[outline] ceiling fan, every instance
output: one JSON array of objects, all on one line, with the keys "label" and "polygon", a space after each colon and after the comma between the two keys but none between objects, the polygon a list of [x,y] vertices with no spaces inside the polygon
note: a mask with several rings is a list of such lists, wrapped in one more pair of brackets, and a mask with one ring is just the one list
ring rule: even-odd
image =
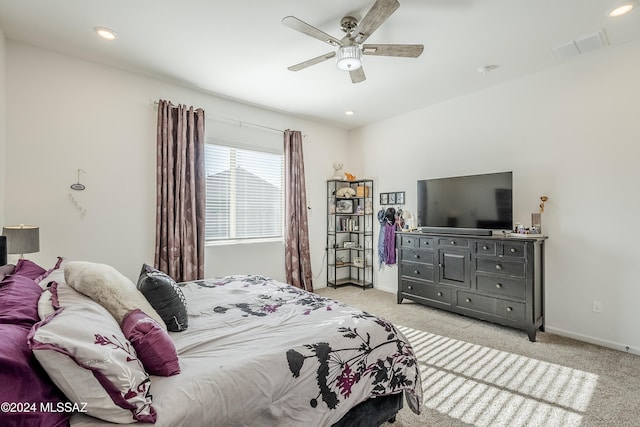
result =
[{"label": "ceiling fan", "polygon": [[344,16],[340,23],[342,29],[346,34],[342,39],[338,39],[292,16],[288,16],[282,19],[282,24],[288,27],[338,48],[337,50],[289,67],[289,71],[298,71],[337,56],[336,64],[338,68],[349,72],[352,82],[359,83],[366,79],[362,66],[361,55],[391,56],[398,57],[420,57],[425,47],[421,44],[363,44],[382,23],[387,20],[400,5],[397,0],[377,0],[360,22],[351,16]]}]

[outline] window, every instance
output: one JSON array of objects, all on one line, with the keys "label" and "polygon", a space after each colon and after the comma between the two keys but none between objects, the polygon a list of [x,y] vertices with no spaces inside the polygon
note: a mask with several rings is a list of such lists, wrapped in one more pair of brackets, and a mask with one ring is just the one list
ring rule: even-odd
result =
[{"label": "window", "polygon": [[212,241],[270,238],[283,238],[284,203],[284,154],[238,147],[217,143],[205,143],[206,198],[206,219],[205,240]]}]

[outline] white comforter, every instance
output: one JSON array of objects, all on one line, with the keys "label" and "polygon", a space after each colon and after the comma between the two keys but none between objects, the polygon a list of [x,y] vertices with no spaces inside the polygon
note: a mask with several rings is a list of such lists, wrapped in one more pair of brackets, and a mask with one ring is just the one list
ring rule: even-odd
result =
[{"label": "white comforter", "polygon": [[[151,391],[157,416],[156,426],[330,426],[347,413],[350,408],[369,398],[404,391],[409,407],[418,414],[422,400],[419,370],[413,352],[406,338],[389,322],[342,304],[260,276],[231,276],[223,278],[186,283],[182,288],[189,311],[189,328],[185,331],[171,334],[180,356],[181,374],[170,377],[152,377]],[[70,424],[75,427],[110,424],[84,415],[75,414]]]}]

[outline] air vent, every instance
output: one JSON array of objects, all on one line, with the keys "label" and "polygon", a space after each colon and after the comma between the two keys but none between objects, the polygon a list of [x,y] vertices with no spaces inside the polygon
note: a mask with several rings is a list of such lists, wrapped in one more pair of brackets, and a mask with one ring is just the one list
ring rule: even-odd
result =
[{"label": "air vent", "polygon": [[552,49],[558,60],[563,60],[582,54],[605,47],[609,44],[604,30],[584,36],[564,44]]}]

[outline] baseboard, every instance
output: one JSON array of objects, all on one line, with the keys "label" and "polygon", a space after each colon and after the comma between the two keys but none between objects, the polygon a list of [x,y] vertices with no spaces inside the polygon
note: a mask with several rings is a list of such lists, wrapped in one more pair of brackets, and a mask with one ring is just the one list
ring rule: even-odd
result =
[{"label": "baseboard", "polygon": [[377,285],[376,284],[375,289],[391,293],[396,294],[398,289],[397,286],[390,288],[384,287]]},{"label": "baseboard", "polygon": [[593,344],[640,356],[640,349],[616,342],[601,339],[587,335],[579,334],[551,326],[545,324],[545,331],[554,334]]}]

